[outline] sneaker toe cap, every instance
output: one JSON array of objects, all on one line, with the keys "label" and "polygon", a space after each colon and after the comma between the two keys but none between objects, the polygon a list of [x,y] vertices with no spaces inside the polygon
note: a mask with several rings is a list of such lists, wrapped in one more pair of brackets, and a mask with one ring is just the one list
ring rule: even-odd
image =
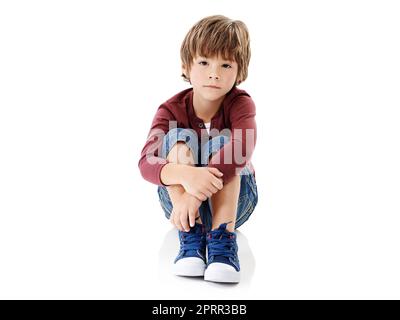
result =
[{"label": "sneaker toe cap", "polygon": [[173,272],[175,275],[186,276],[202,276],[204,275],[204,271],[206,266],[204,262],[201,258],[193,257],[186,257],[188,258],[184,258],[180,259],[174,263],[173,268]]},{"label": "sneaker toe cap", "polygon": [[205,280],[210,281],[219,282],[223,282],[236,283],[240,281],[240,272],[236,270],[233,266],[224,263],[220,263],[216,262],[215,263],[211,263],[207,268],[205,272]]}]

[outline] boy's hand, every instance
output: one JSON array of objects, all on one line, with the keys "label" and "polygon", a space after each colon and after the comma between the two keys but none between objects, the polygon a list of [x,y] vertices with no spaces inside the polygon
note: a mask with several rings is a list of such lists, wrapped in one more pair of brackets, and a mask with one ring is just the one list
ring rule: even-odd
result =
[{"label": "boy's hand", "polygon": [[202,202],[192,195],[185,192],[180,197],[178,201],[176,201],[171,214],[170,221],[173,225],[177,227],[180,231],[184,231],[188,232],[190,229],[189,225],[194,227],[195,223],[196,215],[200,206]]},{"label": "boy's hand", "polygon": [[194,196],[199,200],[204,201],[213,194],[217,192],[223,188],[223,183],[221,178],[223,174],[218,169],[209,167],[197,167],[187,166],[186,170],[183,175],[181,179],[182,183],[181,183],[186,192]]}]

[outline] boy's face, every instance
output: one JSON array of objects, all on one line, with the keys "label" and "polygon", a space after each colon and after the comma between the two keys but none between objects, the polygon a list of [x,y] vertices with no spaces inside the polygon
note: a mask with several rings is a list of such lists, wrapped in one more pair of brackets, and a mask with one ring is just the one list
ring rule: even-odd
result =
[{"label": "boy's face", "polygon": [[214,101],[219,99],[231,90],[236,81],[238,70],[237,62],[225,60],[220,57],[205,58],[197,55],[194,59],[189,73],[184,68],[183,71],[190,79],[194,92],[205,100]]}]

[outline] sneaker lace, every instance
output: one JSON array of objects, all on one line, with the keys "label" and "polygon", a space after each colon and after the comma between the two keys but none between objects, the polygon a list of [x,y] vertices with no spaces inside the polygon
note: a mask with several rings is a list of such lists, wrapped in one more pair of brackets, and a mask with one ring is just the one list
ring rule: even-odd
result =
[{"label": "sneaker lace", "polygon": [[234,238],[229,234],[226,234],[228,233],[222,231],[216,230],[217,231],[213,231],[211,236],[209,239],[208,245],[209,255],[212,256],[222,256],[228,258],[235,258],[235,249],[234,251],[235,242]]},{"label": "sneaker lace", "polygon": [[180,238],[180,240],[181,250],[186,251],[190,251],[194,250],[195,251],[199,249],[200,249],[200,245],[202,240],[202,235],[198,233],[183,233]]}]

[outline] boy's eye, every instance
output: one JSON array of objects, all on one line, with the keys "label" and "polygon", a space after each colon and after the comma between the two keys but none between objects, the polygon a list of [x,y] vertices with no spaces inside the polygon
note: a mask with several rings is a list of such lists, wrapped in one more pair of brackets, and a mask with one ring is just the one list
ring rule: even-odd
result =
[{"label": "boy's eye", "polygon": [[[222,67],[228,69],[233,67],[229,64],[226,63],[222,65]],[[208,65],[208,62],[203,60],[204,61],[200,61],[199,64],[200,65],[204,66]]]}]

